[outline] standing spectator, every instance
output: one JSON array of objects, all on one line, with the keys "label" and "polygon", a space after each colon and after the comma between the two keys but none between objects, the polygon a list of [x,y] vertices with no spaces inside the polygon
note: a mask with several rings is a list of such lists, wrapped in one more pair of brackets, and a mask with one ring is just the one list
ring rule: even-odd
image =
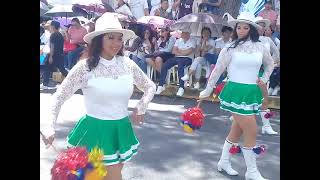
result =
[{"label": "standing spectator", "polygon": [[178,10],[178,19],[179,19],[184,16],[188,14],[192,13],[192,9],[193,3],[194,0],[178,0],[174,3],[173,4],[172,8],[176,10]]},{"label": "standing spectator", "polygon": [[[161,7],[162,7],[162,2],[164,1],[160,0],[151,0],[151,8],[150,15],[160,16],[155,14],[156,10],[160,8]],[[166,0],[167,4],[166,5],[165,4],[166,8],[163,8],[167,13],[171,13],[172,9],[173,0]]]},{"label": "standing spectator", "polygon": [[60,27],[60,23],[56,21],[52,21],[50,25],[51,36],[50,37],[50,52],[45,63],[45,67],[43,76],[43,84],[40,85],[40,89],[48,89],[49,79],[50,73],[54,71],[55,67],[57,67],[64,77],[66,77],[68,73],[65,69],[64,67],[63,48],[64,43],[64,39],[62,35],[59,31]]},{"label": "standing spectator", "polygon": [[118,0],[118,5],[116,9],[115,8],[115,12],[131,16],[133,16],[133,15],[131,11],[127,2],[127,0]]},{"label": "standing spectator", "polygon": [[138,19],[144,16],[148,16],[149,14],[148,4],[147,0],[130,0],[129,3],[128,3],[132,13],[135,18]]},{"label": "standing spectator", "polygon": [[49,45],[51,33],[50,32],[50,28],[51,20],[47,21],[47,23],[43,25],[44,31],[44,32],[40,37],[41,44],[44,45],[43,49],[43,53],[47,54],[48,52],[49,54],[50,49]]},{"label": "standing spectator", "polygon": [[223,0],[203,0],[201,4],[199,6],[199,11],[201,12],[205,12],[217,15],[222,15],[223,12],[221,8],[220,8],[222,1]]},{"label": "standing spectator", "polygon": [[[192,60],[194,57],[194,50],[196,46],[194,40],[190,38],[190,34],[189,29],[183,29],[181,34],[181,38],[176,41],[174,46],[172,52],[175,56],[175,57],[168,59],[163,65],[161,69],[160,80],[158,88],[155,94],[159,94],[166,89],[162,86],[166,83],[165,82],[168,70],[173,67],[173,66],[178,65],[178,78],[181,79],[184,75],[184,68],[187,66],[192,64]],[[184,81],[180,79],[179,84],[179,88],[177,94],[177,96],[182,96],[184,93]]]},{"label": "standing spectator", "polygon": [[75,65],[81,54],[81,53],[85,48],[85,43],[83,39],[83,37],[87,34],[87,30],[81,25],[79,19],[77,18],[73,18],[71,21],[71,25],[69,29],[68,28],[67,40],[69,40],[72,44],[76,45],[77,48],[76,48],[68,53],[68,68],[69,70]]},{"label": "standing spectator", "polygon": [[154,14],[155,16],[159,16],[164,18],[172,20],[173,18],[171,9],[168,13],[169,4],[168,0],[161,0],[161,6],[157,9],[155,10]]},{"label": "standing spectator", "polygon": [[171,37],[169,28],[168,27],[166,28],[162,28],[160,31],[160,37],[155,45],[155,53],[152,54],[148,56],[146,56],[146,62],[151,66],[158,72],[160,73],[161,72],[162,64],[167,60],[175,56],[171,53],[176,40],[175,37],[172,36]]},{"label": "standing spectator", "polygon": [[274,28],[276,25],[277,15],[276,11],[272,10],[272,2],[269,0],[267,0],[265,4],[265,6],[264,10],[261,11],[258,16],[260,16],[264,18],[265,19],[266,19],[270,20],[271,26]]}]

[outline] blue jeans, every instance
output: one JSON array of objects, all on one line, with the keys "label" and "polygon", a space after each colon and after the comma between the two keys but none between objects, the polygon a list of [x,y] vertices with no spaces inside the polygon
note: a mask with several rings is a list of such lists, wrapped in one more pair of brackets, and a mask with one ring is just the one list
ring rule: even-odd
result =
[{"label": "blue jeans", "polygon": [[68,56],[67,64],[67,68],[70,69],[74,66],[79,59],[80,57],[81,52],[85,49],[85,48],[81,46],[79,47],[78,47],[72,51],[69,52],[67,56]]},{"label": "blue jeans", "polygon": [[146,75],[147,71],[147,61],[146,63],[145,58],[142,59],[138,58],[135,54],[134,56],[133,54],[132,59],[140,68],[141,70],[142,68],[142,70]]},{"label": "blue jeans", "polygon": [[180,88],[184,88],[184,81],[180,79],[184,76],[184,68],[187,66],[192,64],[192,59],[188,57],[174,57],[169,59],[162,65],[162,66],[161,70],[159,86],[163,86],[165,84],[167,73],[169,69],[176,65],[178,65],[178,70],[179,86]]},{"label": "blue jeans", "polygon": [[[210,65],[214,64],[214,66],[217,62],[218,56],[219,55],[208,53],[203,57],[210,63]],[[226,77],[225,73],[223,73],[218,80],[216,84],[219,85]]]},{"label": "blue jeans", "polygon": [[270,77],[270,82],[269,86],[270,88],[274,88],[278,85],[280,85],[280,67],[275,67]]}]

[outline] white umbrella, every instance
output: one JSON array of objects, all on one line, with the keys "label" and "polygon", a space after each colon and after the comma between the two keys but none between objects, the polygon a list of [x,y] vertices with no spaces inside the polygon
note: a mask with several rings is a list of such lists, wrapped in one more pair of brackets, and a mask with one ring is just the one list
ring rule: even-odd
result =
[{"label": "white umbrella", "polygon": [[221,34],[221,29],[224,24],[225,26],[221,17],[207,13],[193,13],[185,16],[176,21],[173,25],[169,27],[173,30],[191,29],[191,36],[201,36],[201,32],[203,27],[207,27],[210,28],[212,34],[210,35],[213,37],[219,37]]},{"label": "white umbrella", "polygon": [[72,9],[72,5],[57,5],[55,6],[44,14],[45,15],[55,17],[72,17],[79,16],[79,15],[73,12]]},{"label": "white umbrella", "polygon": [[49,10],[49,7],[47,5],[40,1],[40,17],[42,15]]}]

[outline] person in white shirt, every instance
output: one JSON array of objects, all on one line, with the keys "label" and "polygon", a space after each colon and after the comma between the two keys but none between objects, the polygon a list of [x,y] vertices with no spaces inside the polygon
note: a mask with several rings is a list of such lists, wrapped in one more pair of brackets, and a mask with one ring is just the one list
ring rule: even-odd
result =
[{"label": "person in white shirt", "polygon": [[146,56],[146,62],[151,66],[158,72],[161,73],[162,64],[167,60],[173,57],[172,50],[174,46],[176,40],[175,37],[171,36],[170,34],[170,30],[167,26],[166,28],[161,28],[160,33],[160,37],[155,45],[155,53]]},{"label": "person in white shirt", "polygon": [[193,74],[195,74],[195,78],[194,83],[195,81],[194,87],[195,89],[199,89],[200,85],[199,81],[201,74],[202,66],[205,66],[206,72],[206,78],[208,78],[210,74],[210,67],[208,62],[205,58],[205,55],[210,54],[214,54],[215,50],[215,42],[211,37],[211,32],[210,28],[204,27],[201,32],[201,38],[197,41],[196,56],[197,56],[192,63],[189,69],[189,72],[186,74],[181,78],[183,81],[187,81]]},{"label": "person in white shirt", "polygon": [[230,43],[232,41],[231,37],[233,30],[232,28],[227,26],[223,26],[221,30],[222,35],[223,36],[215,40],[216,45],[215,52],[217,54],[219,54],[222,48],[224,48],[226,44]]},{"label": "person in white shirt", "polygon": [[[173,67],[173,66],[178,65],[178,75],[180,80],[184,74],[184,68],[192,64],[192,60],[194,57],[194,52],[196,45],[195,41],[194,40],[190,38],[190,29],[183,29],[181,34],[181,38],[176,41],[174,46],[172,52],[175,56],[175,57],[169,59],[162,65],[159,85],[156,94],[159,94],[166,89],[162,86],[166,83],[165,82],[168,70]],[[184,81],[182,80],[180,81],[179,82],[179,89],[177,93],[177,96],[182,96],[184,93]]]},{"label": "person in white shirt", "polygon": [[[130,30],[123,29],[117,18],[111,14],[105,12],[97,21],[95,27],[95,31],[84,36],[84,40],[89,44],[89,58],[78,62],[72,69],[54,94],[49,118],[52,123],[50,127],[44,128],[41,130],[47,140],[46,145],[52,144],[54,140],[56,121],[63,103],[71,97],[78,89],[82,89],[85,101],[86,115],[83,116],[68,136],[67,141],[72,146],[82,146],[89,150],[95,147],[102,149],[104,153],[103,162],[107,169],[107,176],[103,179],[114,179],[119,180],[123,178],[121,172],[125,163],[129,161],[137,152],[140,144],[133,130],[131,121],[135,124],[140,125],[143,123],[144,115],[147,109],[148,104],[153,98],[156,89],[155,85],[135,63],[127,57],[123,56],[122,48],[123,42],[133,37],[135,33]],[[134,89],[134,84],[145,93],[137,104],[132,114],[129,118],[128,105],[129,101]]]},{"label": "person in white shirt", "polygon": [[50,29],[50,25],[52,21],[50,19],[44,26],[45,31],[40,38],[42,45],[43,43],[43,47],[42,51],[44,55],[48,54],[50,51],[50,37],[51,35],[49,27]]},{"label": "person in white shirt", "polygon": [[138,19],[144,16],[148,16],[149,14],[149,12],[147,0],[128,0],[128,3],[132,13],[135,18]]},{"label": "person in white shirt", "polygon": [[132,12],[131,11],[127,2],[127,0],[118,0],[118,5],[116,9],[115,8],[115,12],[126,15],[133,16]]}]

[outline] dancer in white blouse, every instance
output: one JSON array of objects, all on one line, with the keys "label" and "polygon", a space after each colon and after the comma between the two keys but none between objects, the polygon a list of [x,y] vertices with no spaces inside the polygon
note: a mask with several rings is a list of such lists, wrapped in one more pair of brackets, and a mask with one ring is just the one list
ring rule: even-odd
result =
[{"label": "dancer in white blouse", "polygon": [[[257,127],[255,115],[258,115],[260,110],[265,108],[267,104],[263,96],[267,93],[266,84],[274,67],[274,62],[269,52],[259,40],[259,35],[257,29],[259,26],[254,21],[254,15],[248,12],[244,12],[240,14],[236,20],[230,20],[229,23],[234,29],[232,38],[233,42],[229,44],[221,50],[215,67],[208,81],[206,89],[200,93],[200,99],[210,96],[214,86],[222,73],[227,69],[229,78],[222,91],[219,96],[221,105],[221,109],[231,112],[234,119],[232,123],[231,129],[225,141],[220,159],[217,166],[219,171],[225,170],[230,175],[238,175],[238,172],[232,168],[230,159],[232,154],[229,151],[233,144],[238,143],[242,134],[244,137],[244,143],[241,149],[244,157],[247,168],[245,175],[246,180],[264,180],[259,171],[256,164],[256,148],[261,150],[261,146],[256,146]],[[264,73],[261,78],[257,76],[262,63],[264,66]]]},{"label": "dancer in white blouse", "polygon": [[[145,112],[148,104],[152,99],[156,89],[155,85],[133,61],[122,55],[123,42],[133,37],[135,33],[130,30],[122,29],[121,24],[114,15],[106,13],[96,21],[95,31],[86,35],[84,39],[89,45],[89,59],[78,62],[71,70],[56,92],[53,96],[53,103],[51,115],[52,127],[43,130],[51,145],[54,138],[54,129],[59,112],[63,103],[75,93],[78,89],[82,89],[84,97],[86,110],[86,114],[77,124],[68,136],[68,144],[75,146],[85,146],[89,151],[96,146],[103,149],[105,154],[103,160],[107,168],[108,174],[106,179],[121,180],[121,171],[124,163],[137,153],[139,142],[134,133],[130,120],[137,124],[142,124]],[[135,85],[145,93],[137,105],[129,120],[128,103],[133,91]]]}]

